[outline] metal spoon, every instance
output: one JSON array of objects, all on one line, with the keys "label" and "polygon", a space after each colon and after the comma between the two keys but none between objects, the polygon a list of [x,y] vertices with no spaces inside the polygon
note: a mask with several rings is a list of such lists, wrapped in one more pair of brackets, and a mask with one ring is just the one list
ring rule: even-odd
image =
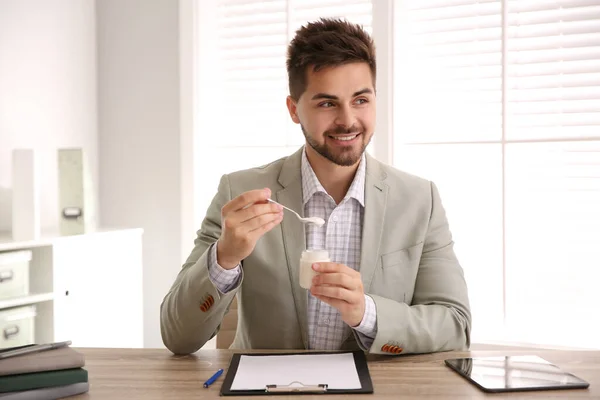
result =
[{"label": "metal spoon", "polygon": [[271,199],[266,199],[270,202],[281,205],[283,208],[291,212],[296,215],[299,220],[304,223],[311,223],[316,225],[319,227],[323,226],[325,222],[322,218],[316,217],[301,217],[298,213],[293,210],[282,205]]}]

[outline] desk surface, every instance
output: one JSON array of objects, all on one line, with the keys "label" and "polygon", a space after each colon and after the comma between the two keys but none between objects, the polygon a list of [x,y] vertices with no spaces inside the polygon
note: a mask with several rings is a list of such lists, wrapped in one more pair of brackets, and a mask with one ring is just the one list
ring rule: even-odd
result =
[{"label": "desk surface", "polygon": [[[485,398],[508,399],[600,399],[600,351],[570,351],[516,348],[478,345],[469,352],[451,352],[422,355],[378,356],[367,356],[375,393],[371,395],[354,395],[345,397],[352,400],[380,398],[391,399],[481,399]],[[202,383],[219,368],[227,369],[233,350],[202,350],[191,356],[174,356],[166,350],[154,349],[77,349],[86,356],[86,368],[89,373],[90,393],[69,398],[74,400],[91,399],[124,399],[128,400],[183,399],[219,399],[219,392],[224,376],[208,389],[202,388]],[[470,355],[474,356],[517,355],[535,354],[588,381],[591,386],[585,390],[561,390],[497,394],[485,394],[444,365],[444,359]],[[343,397],[335,395],[320,396],[316,395],[304,395],[293,399],[306,399],[337,400]],[[288,396],[267,396],[274,399],[292,398]],[[243,399],[237,396],[230,399]]]}]

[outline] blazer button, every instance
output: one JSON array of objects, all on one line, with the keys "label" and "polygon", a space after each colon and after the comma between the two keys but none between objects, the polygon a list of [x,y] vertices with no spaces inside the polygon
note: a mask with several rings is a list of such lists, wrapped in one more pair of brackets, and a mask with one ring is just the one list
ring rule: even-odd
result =
[{"label": "blazer button", "polygon": [[204,312],[208,311],[214,303],[214,299],[212,295],[208,295],[203,302],[200,307],[201,311]]},{"label": "blazer button", "polygon": [[403,349],[397,346],[395,346],[394,350],[394,354],[400,354],[403,350]]},{"label": "blazer button", "polygon": [[390,346],[387,344],[386,344],[382,346],[381,350],[384,352],[389,352],[390,350]]}]

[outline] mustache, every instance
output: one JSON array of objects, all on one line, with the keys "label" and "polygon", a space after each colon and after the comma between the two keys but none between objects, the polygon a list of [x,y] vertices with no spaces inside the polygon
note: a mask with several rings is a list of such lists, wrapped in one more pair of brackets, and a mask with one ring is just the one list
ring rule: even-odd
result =
[{"label": "mustache", "polygon": [[343,126],[338,126],[335,128],[324,131],[324,135],[343,134],[357,134],[361,132],[362,128],[354,125],[349,128],[341,127]]}]

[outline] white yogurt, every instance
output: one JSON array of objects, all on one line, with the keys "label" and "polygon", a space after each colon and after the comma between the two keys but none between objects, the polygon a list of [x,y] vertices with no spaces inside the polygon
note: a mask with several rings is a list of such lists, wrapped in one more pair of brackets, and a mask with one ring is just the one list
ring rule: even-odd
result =
[{"label": "white yogurt", "polygon": [[306,222],[314,224],[318,226],[318,227],[322,227],[325,223],[325,222],[322,218],[316,217],[304,217],[306,218],[302,218],[303,222]]},{"label": "white yogurt", "polygon": [[318,273],[312,269],[312,264],[319,262],[330,262],[329,254],[328,254],[327,250],[305,250],[302,254],[300,259],[299,278],[299,282],[301,287],[305,289],[309,289],[312,285],[312,280]]}]

